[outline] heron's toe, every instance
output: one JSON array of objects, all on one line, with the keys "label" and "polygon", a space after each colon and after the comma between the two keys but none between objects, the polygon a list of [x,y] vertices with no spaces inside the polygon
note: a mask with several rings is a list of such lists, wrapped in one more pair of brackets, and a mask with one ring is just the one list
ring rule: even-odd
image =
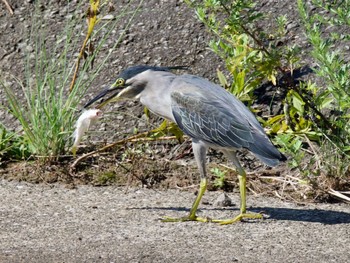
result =
[{"label": "heron's toe", "polygon": [[259,213],[242,213],[231,219],[219,220],[211,220],[211,222],[218,223],[222,225],[231,224],[241,221],[245,219],[263,219],[263,215]]},{"label": "heron's toe", "polygon": [[163,222],[183,222],[194,221],[207,223],[212,221],[208,218],[194,216],[188,216],[186,217],[175,218],[171,217],[164,217],[160,220]]}]

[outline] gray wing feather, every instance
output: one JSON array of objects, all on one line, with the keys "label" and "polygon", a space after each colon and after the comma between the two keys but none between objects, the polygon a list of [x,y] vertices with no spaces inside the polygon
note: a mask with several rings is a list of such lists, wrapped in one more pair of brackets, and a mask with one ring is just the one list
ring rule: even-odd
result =
[{"label": "gray wing feather", "polygon": [[223,147],[231,147],[240,148],[249,146],[249,142],[253,142],[253,138],[248,126],[242,125],[236,117],[221,110],[217,106],[212,104],[177,92],[173,92],[172,96],[173,100],[172,111],[177,123],[182,130],[191,137],[197,139],[205,141],[209,143]]}]

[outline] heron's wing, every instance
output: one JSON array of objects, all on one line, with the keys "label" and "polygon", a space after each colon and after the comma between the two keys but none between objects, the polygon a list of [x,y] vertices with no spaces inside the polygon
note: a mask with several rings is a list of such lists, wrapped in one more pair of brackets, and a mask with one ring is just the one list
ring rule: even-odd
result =
[{"label": "heron's wing", "polygon": [[172,111],[177,124],[186,134],[195,139],[201,140],[221,147],[248,148],[250,143],[254,140],[249,123],[244,120],[240,114],[236,115],[234,112],[230,112],[217,101],[211,101],[201,96],[197,97],[191,94],[174,91],[172,93]]}]

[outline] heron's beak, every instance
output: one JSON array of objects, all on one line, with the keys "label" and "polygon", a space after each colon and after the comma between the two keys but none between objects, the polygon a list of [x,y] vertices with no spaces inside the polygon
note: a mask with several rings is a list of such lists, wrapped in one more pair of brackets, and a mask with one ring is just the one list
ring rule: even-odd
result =
[{"label": "heron's beak", "polygon": [[115,84],[110,87],[102,91],[95,97],[86,103],[83,108],[87,108],[88,107],[97,101],[101,100],[100,101],[98,105],[93,108],[100,109],[107,104],[113,101],[117,101],[118,99],[118,95],[120,92],[124,87],[125,86],[116,86]]}]

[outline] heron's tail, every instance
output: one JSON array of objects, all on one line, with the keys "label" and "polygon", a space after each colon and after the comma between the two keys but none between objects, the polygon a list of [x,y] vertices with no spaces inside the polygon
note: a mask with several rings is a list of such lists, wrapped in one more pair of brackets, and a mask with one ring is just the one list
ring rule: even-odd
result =
[{"label": "heron's tail", "polygon": [[267,158],[266,156],[258,155],[260,154],[255,154],[255,156],[257,156],[262,162],[271,167],[277,166],[281,161],[285,161],[287,160],[286,156],[281,153],[280,152],[280,156],[277,158]]},{"label": "heron's tail", "polygon": [[286,161],[287,157],[280,152],[278,150],[270,141],[268,141],[261,143],[257,143],[250,145],[249,150],[264,163],[269,166],[273,167],[277,165],[282,161]]}]

